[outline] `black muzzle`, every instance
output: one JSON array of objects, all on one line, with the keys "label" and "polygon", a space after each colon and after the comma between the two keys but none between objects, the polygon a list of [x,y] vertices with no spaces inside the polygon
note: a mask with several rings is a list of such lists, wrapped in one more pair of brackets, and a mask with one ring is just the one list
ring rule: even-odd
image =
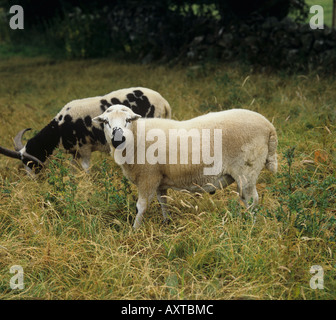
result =
[{"label": "black muzzle", "polygon": [[125,139],[123,130],[120,128],[113,128],[112,132],[112,136],[113,136],[111,141],[114,148],[116,148],[120,146],[126,139]]}]

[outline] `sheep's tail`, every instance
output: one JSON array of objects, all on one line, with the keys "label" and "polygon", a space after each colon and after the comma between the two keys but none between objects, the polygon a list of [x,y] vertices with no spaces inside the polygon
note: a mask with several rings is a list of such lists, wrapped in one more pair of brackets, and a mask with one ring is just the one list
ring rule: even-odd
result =
[{"label": "sheep's tail", "polygon": [[266,168],[270,171],[276,173],[278,164],[277,163],[277,155],[276,151],[278,142],[276,131],[273,129],[270,133],[268,144],[268,152],[266,160]]}]

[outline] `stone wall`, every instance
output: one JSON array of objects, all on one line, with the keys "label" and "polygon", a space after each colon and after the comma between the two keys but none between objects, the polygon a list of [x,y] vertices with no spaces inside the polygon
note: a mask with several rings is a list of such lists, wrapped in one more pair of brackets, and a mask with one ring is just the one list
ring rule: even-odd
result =
[{"label": "stone wall", "polygon": [[305,70],[314,70],[326,72],[336,72],[336,30],[325,26],[325,29],[311,29],[309,24],[299,24],[287,18],[280,21],[272,17],[261,22],[248,25],[244,23],[220,28],[211,34],[203,35],[195,38],[184,54],[185,59],[200,60],[212,57],[224,61],[240,60],[257,66],[296,71]]}]

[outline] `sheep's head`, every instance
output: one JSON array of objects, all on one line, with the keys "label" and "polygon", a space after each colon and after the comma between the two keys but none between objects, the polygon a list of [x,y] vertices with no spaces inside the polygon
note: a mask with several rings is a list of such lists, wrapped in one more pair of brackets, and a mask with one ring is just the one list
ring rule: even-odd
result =
[{"label": "sheep's head", "polygon": [[112,146],[115,148],[122,146],[126,139],[125,135],[125,131],[129,130],[132,126],[132,122],[142,117],[135,113],[129,108],[125,106],[121,105],[113,105],[106,110],[103,114],[97,117],[93,118],[93,121],[104,124],[104,129],[106,140],[111,142]]}]

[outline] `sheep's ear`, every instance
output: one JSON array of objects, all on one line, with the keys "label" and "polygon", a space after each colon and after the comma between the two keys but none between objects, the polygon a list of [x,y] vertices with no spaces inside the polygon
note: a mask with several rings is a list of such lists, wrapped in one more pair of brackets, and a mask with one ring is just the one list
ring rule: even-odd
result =
[{"label": "sheep's ear", "polygon": [[105,118],[101,116],[98,116],[96,117],[91,120],[97,123],[106,123],[106,119]]},{"label": "sheep's ear", "polygon": [[142,117],[142,116],[137,114],[133,114],[132,116],[127,117],[126,121],[129,122],[134,121]]}]

